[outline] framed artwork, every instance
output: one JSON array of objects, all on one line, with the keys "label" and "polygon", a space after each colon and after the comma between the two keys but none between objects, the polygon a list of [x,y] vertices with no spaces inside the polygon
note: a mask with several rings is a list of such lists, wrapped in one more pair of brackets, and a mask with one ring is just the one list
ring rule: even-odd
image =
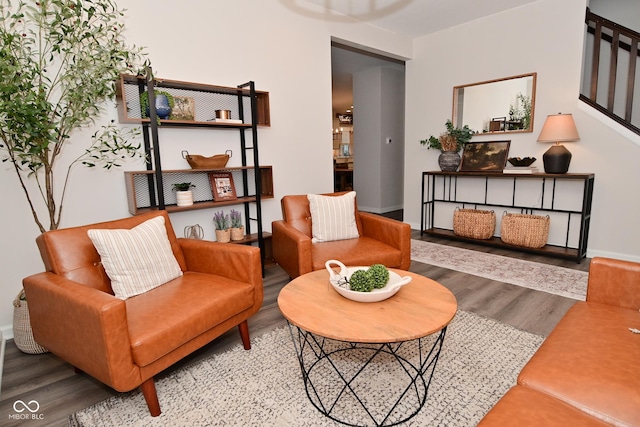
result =
[{"label": "framed artwork", "polygon": [[213,200],[215,201],[236,200],[237,196],[235,190],[232,173],[230,172],[215,172],[213,173],[209,173],[209,177],[211,185]]},{"label": "framed artwork", "polygon": [[337,114],[338,122],[341,124],[353,124],[353,115],[351,114]]},{"label": "framed artwork", "polygon": [[174,106],[172,110],[171,118],[172,120],[193,121],[195,117],[194,98],[190,97],[180,96],[174,96]]},{"label": "framed artwork", "polygon": [[462,161],[460,171],[465,171],[502,172],[506,165],[510,144],[510,140],[505,141],[473,142],[465,144],[462,157]]}]

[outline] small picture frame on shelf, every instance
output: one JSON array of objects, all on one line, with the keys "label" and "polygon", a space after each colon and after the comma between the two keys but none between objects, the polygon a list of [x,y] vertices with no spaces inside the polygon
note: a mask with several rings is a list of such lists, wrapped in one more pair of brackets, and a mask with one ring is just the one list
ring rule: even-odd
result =
[{"label": "small picture frame on shelf", "polygon": [[179,96],[174,96],[174,106],[170,118],[171,120],[188,121],[195,121],[195,105],[193,97]]},{"label": "small picture frame on shelf", "polygon": [[214,201],[219,201],[236,200],[237,198],[234,185],[233,177],[231,172],[213,172],[208,174],[211,185],[212,193]]},{"label": "small picture frame on shelf", "polygon": [[477,142],[472,142],[465,144],[462,156],[462,161],[460,171],[502,172],[506,165],[507,161],[510,144],[510,139],[503,141]]}]

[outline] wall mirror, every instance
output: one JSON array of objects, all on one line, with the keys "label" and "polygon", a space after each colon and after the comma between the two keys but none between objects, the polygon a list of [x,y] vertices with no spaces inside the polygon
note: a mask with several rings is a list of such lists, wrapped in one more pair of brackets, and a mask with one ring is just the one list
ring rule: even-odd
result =
[{"label": "wall mirror", "polygon": [[536,80],[537,73],[530,73],[498,79],[457,86],[453,89],[453,124],[457,127],[468,125],[476,134],[489,134],[523,132],[533,132]]}]

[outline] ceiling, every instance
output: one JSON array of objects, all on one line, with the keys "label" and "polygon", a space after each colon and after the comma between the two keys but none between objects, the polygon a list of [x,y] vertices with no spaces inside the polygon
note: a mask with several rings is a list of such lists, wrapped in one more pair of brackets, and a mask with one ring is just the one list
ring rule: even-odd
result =
[{"label": "ceiling", "polygon": [[[363,21],[392,32],[406,35],[412,38],[421,36],[497,13],[507,9],[518,7],[539,0],[383,0],[279,0],[282,4],[298,13],[328,21],[345,21],[347,16]],[[319,6],[323,9],[318,8],[311,5]]]},{"label": "ceiling", "polygon": [[[355,19],[365,22],[391,32],[414,38],[422,36],[498,13],[504,10],[519,7],[539,0],[327,0],[279,0],[281,4],[299,14],[312,18],[333,22],[349,22]],[[332,49],[333,87],[334,110],[342,112],[352,105],[351,84],[353,73],[371,67],[385,65],[398,67],[398,63],[386,63],[383,58],[333,47]]]}]

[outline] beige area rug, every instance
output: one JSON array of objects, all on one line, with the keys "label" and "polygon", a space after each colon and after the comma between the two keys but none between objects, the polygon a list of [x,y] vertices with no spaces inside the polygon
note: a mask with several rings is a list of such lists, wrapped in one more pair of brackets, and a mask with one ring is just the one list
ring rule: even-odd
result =
[{"label": "beige area rug", "polygon": [[417,261],[486,278],[550,293],[578,300],[586,300],[586,295],[588,272],[581,271],[486,253],[449,246],[416,240],[412,240],[411,259]]},{"label": "beige area rug", "polygon": [[[306,394],[289,329],[285,326],[254,338],[250,352],[238,345],[224,353],[216,355],[157,380],[157,389],[163,414],[155,418],[149,416],[142,394],[138,391],[118,395],[74,414],[68,419],[71,426],[278,426],[286,427],[305,426],[311,427],[340,425],[321,415],[310,402]],[[441,355],[434,374],[425,405],[415,417],[401,426],[431,426],[466,427],[475,425],[484,415],[516,381],[518,373],[542,342],[542,337],[460,310],[448,328]],[[383,381],[391,388],[393,379],[381,372],[371,377],[371,381]]]}]

